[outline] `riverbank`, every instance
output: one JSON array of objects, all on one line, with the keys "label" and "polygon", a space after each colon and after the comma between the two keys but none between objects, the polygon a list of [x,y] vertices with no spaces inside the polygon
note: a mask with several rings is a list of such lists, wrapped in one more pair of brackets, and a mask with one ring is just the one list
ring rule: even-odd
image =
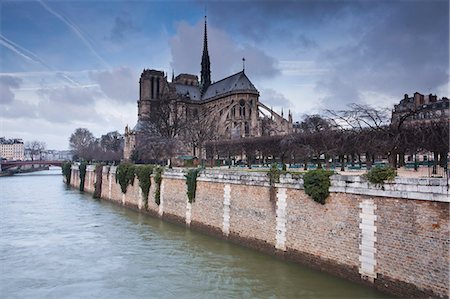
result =
[{"label": "riverbank", "polygon": [[[302,179],[287,175],[280,177],[280,183],[275,184],[276,198],[270,201],[270,185],[266,173],[210,170],[203,171],[198,179],[195,202],[189,203],[187,199],[185,177],[182,169],[165,170],[160,188],[160,205],[155,204],[156,185],[152,177],[147,209],[138,181],[123,194],[115,179],[116,167],[104,167],[101,177],[95,175],[93,166],[87,166],[85,190],[93,193],[95,184],[101,187],[101,197],[125,206],[140,210],[169,221],[181,224],[212,235],[352,280],[401,297],[448,297],[448,283],[449,203],[446,179],[412,179],[396,178],[395,182],[381,186],[370,185],[359,177],[347,176],[332,176],[331,193],[325,205],[317,204],[304,193]],[[72,167],[71,185],[75,187],[79,186],[79,172],[76,165]]]},{"label": "riverbank", "polygon": [[0,290],[1,298],[42,298],[49,299],[72,298],[199,298],[332,298],[367,299],[390,298],[383,294],[325,273],[278,260],[271,257],[237,245],[152,217],[106,200],[94,200],[91,194],[80,192],[61,183],[60,168],[38,173],[2,178],[0,227],[1,231],[0,245],[1,253]]}]

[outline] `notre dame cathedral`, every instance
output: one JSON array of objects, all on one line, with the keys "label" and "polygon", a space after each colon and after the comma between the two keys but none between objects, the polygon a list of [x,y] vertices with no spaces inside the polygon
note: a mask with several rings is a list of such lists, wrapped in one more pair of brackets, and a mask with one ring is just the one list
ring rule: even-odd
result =
[{"label": "notre dame cathedral", "polygon": [[[279,115],[259,101],[259,92],[247,76],[244,69],[237,73],[215,82],[211,82],[211,75],[210,60],[208,51],[207,24],[205,16],[203,51],[201,63],[200,82],[197,75],[189,74],[180,74],[175,77],[173,73],[171,82],[169,82],[166,74],[162,71],[145,68],[140,77],[140,94],[138,102],[138,122],[132,130],[127,125],[125,132],[124,159],[129,160],[136,146],[137,141],[142,133],[143,128],[147,122],[151,122],[154,115],[152,111],[162,101],[168,101],[177,108],[171,111],[171,115],[167,115],[169,122],[182,118],[186,127],[191,124],[190,118],[198,117],[198,111],[203,111],[202,118],[209,120],[215,131],[215,138],[221,140],[289,134],[293,129],[292,116],[289,110],[288,119],[283,118],[283,113]],[[179,155],[202,156],[202,150],[189,147],[184,147],[177,151]]]}]

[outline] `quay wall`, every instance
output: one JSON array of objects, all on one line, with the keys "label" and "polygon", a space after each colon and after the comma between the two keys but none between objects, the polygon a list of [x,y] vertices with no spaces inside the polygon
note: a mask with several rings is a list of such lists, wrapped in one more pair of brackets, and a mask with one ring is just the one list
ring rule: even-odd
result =
[{"label": "quay wall", "polygon": [[[448,180],[435,178],[396,178],[394,182],[378,186],[370,184],[360,177],[335,175],[331,177],[330,195],[325,205],[314,202],[304,191],[302,179],[289,174],[281,176],[280,183],[275,184],[275,196],[271,200],[269,180],[265,173],[255,172],[219,170],[204,170],[198,175],[195,202],[188,203],[186,182],[183,169],[166,169],[162,177],[160,206],[156,204],[154,198],[156,187],[152,177],[146,209],[137,177],[124,195],[115,179],[116,167],[105,166],[102,173],[101,198],[139,210],[168,221],[184,225],[209,234],[354,281],[359,282],[400,297],[429,297],[448,298],[450,258],[449,254],[450,234]],[[95,182],[94,167],[87,167],[85,191],[94,192]],[[72,168],[71,186],[79,188],[79,170],[75,164]]]}]

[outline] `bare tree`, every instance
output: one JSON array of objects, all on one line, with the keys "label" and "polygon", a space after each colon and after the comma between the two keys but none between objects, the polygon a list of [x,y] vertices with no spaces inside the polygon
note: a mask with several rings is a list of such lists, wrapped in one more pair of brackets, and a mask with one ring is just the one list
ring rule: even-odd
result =
[{"label": "bare tree", "polygon": [[95,143],[96,139],[92,133],[88,129],[84,128],[77,128],[74,133],[72,133],[69,139],[69,146],[73,151],[75,156],[88,160],[92,155],[93,143]]},{"label": "bare tree", "polygon": [[36,159],[42,160],[42,155],[46,148],[46,146],[45,142],[34,140],[30,142],[26,142],[25,146],[25,150],[29,155],[32,161],[33,161]]},{"label": "bare tree", "polygon": [[171,100],[166,96],[159,100],[152,103],[150,118],[139,122],[139,127],[137,131],[136,145],[135,152],[132,154],[135,161],[140,162],[149,161],[163,163],[164,160],[171,160],[176,155],[181,152],[184,146],[180,138],[186,121],[182,109],[175,100]]},{"label": "bare tree", "polygon": [[183,140],[190,146],[192,150],[193,156],[198,156],[202,159],[205,158],[201,152],[204,146],[204,143],[208,141],[217,140],[218,138],[218,119],[205,108],[195,108],[187,112],[191,115],[188,115],[189,122],[186,123],[182,133],[183,135]]}]

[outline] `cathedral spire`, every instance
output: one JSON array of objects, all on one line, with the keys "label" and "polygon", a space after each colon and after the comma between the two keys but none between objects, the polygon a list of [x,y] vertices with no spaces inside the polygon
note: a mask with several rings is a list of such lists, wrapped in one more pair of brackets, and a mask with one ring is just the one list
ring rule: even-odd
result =
[{"label": "cathedral spire", "polygon": [[210,60],[208,51],[207,34],[207,18],[205,14],[204,35],[203,52],[202,56],[201,67],[201,88],[202,94],[204,93],[209,86],[211,82]]}]

